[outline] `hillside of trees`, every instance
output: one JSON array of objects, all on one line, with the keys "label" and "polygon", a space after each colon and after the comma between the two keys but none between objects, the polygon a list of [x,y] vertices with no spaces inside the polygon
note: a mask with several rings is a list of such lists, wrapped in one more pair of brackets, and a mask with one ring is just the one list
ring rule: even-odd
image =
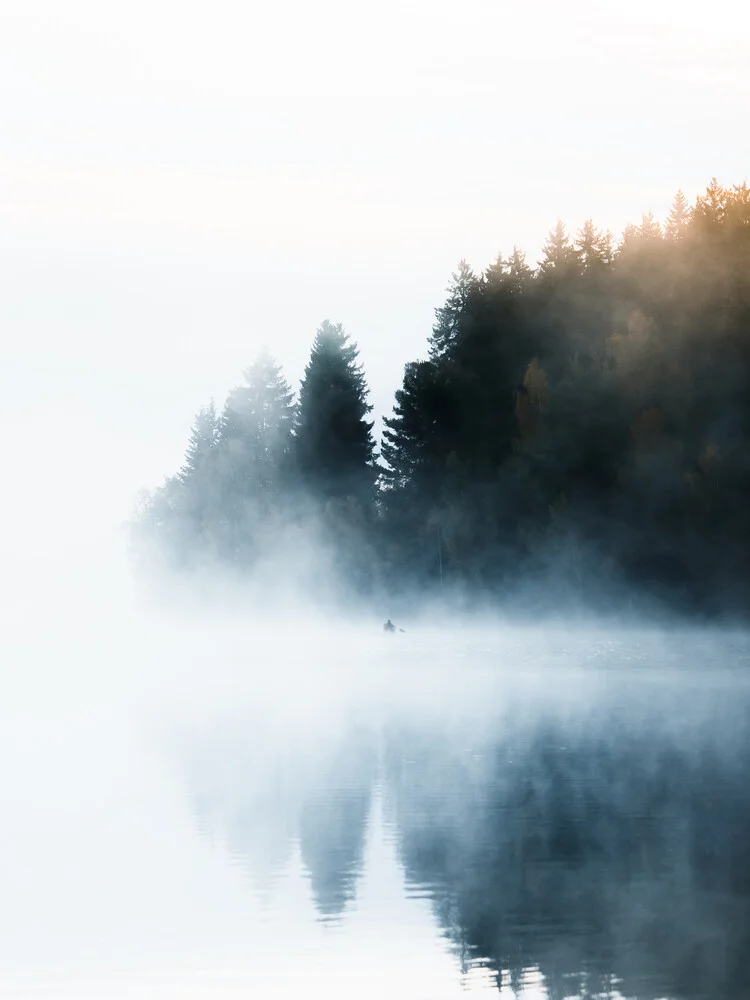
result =
[{"label": "hillside of trees", "polygon": [[646,604],[692,615],[745,615],[750,609],[750,189],[746,183],[726,189],[714,180],[692,206],[680,191],[663,226],[648,213],[617,240],[588,221],[572,236],[559,221],[549,234],[539,266],[531,267],[518,247],[477,275],[462,261],[435,318],[423,359],[409,363],[377,448],[366,380],[355,345],[339,324],[323,323],[318,332],[297,394],[269,353],[260,354],[218,413],[211,402],[195,419],[182,468],[145,500],[134,521],[135,551],[158,550],[174,569],[197,574],[221,565],[243,576],[272,565],[281,546],[287,554],[285,569],[316,597],[319,579],[337,578],[342,592],[365,601],[445,594],[482,598],[489,606],[548,607]]}]

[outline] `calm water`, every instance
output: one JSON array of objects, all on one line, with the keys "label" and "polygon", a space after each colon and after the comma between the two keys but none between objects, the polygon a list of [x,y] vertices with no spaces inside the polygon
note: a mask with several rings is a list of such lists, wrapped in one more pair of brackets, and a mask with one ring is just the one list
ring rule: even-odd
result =
[{"label": "calm water", "polygon": [[106,625],[75,643],[75,625],[60,623],[64,636],[43,637],[4,668],[0,726],[0,995],[26,997],[326,997],[454,998],[474,994],[528,997],[744,998],[750,996],[750,664],[747,642],[707,637],[507,634],[491,636],[350,634],[333,642],[330,633],[143,628],[114,642]]}]

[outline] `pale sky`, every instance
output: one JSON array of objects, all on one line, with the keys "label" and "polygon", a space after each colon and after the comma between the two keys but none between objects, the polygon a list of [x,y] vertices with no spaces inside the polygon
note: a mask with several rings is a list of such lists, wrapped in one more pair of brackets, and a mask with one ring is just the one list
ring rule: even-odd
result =
[{"label": "pale sky", "polygon": [[406,361],[420,355],[450,274],[463,255],[479,269],[518,242],[534,260],[557,215],[574,229],[588,216],[617,232],[647,209],[663,218],[678,187],[691,199],[715,176],[728,185],[749,177],[750,17],[747,5],[720,0],[710,6],[663,1],[492,3],[481,0],[383,0],[374,6],[334,0],[311,3],[131,1],[120,6],[87,0],[1,0],[0,9],[0,313],[2,344],[0,397],[11,483],[2,500],[4,520],[42,528],[53,515],[121,518],[139,487],[155,485],[178,464],[194,412],[213,395],[218,404],[262,343],[269,345],[296,384],[316,328],[324,318],[342,322],[361,347],[377,410],[388,412]]}]

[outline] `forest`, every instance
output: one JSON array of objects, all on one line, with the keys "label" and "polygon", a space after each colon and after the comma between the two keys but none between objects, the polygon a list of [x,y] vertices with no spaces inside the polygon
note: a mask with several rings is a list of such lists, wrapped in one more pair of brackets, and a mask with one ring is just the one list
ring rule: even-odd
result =
[{"label": "forest", "polygon": [[617,239],[588,219],[574,235],[557,221],[534,268],[518,246],[477,274],[462,260],[436,313],[423,358],[408,363],[378,445],[358,348],[341,326],[327,321],[320,325],[297,393],[267,350],[256,358],[218,411],[212,401],[196,415],[182,467],[143,500],[132,522],[133,551],[147,568],[157,558],[179,573],[199,575],[220,567],[243,578],[279,566],[312,598],[322,598],[331,579],[338,599],[413,602],[434,597],[535,612],[551,608],[656,608],[676,615],[745,617],[750,609],[750,189],[746,183],[725,188],[715,180],[692,203],[679,191],[663,224],[647,213]]}]

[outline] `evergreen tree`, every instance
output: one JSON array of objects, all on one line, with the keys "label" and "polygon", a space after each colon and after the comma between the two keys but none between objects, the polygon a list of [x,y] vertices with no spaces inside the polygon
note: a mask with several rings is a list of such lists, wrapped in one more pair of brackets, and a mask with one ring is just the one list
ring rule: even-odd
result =
[{"label": "evergreen tree", "polygon": [[264,349],[255,361],[244,373],[244,383],[230,391],[221,416],[217,461],[221,493],[220,509],[214,526],[218,544],[225,556],[244,561],[252,558],[282,513],[284,489],[290,482],[290,450],[294,415],[293,394],[278,365]]},{"label": "evergreen tree", "polygon": [[191,556],[196,549],[196,520],[188,517],[185,510],[186,492],[179,476],[166,477],[163,484],[154,490],[141,496],[131,527],[131,539],[134,557],[148,570],[152,556],[156,554],[174,568],[183,569],[189,565]]},{"label": "evergreen tree", "polygon": [[515,245],[512,254],[506,263],[506,268],[507,282],[510,290],[516,294],[521,294],[526,288],[533,273],[531,268],[527,265],[526,254]]},{"label": "evergreen tree", "polygon": [[178,478],[183,485],[187,486],[204,472],[208,467],[219,439],[219,424],[213,399],[208,406],[201,409],[197,415],[192,427],[183,465],[178,474]]},{"label": "evergreen tree", "polygon": [[295,427],[295,454],[302,482],[316,495],[327,499],[353,497],[368,508],[374,499],[374,484],[378,473],[372,432],[373,422],[367,419],[372,408],[367,401],[368,391],[362,367],[358,363],[358,349],[355,343],[351,343],[341,324],[334,325],[326,320],[317,332],[301,385]]},{"label": "evergreen tree", "polygon": [[196,551],[202,547],[217,512],[218,492],[220,485],[216,460],[218,454],[219,424],[213,400],[208,405],[200,410],[193,423],[183,465],[172,481],[168,481],[163,498],[171,497],[171,505],[163,508],[172,512],[173,529],[178,520],[182,522],[183,546]]},{"label": "evergreen tree", "polygon": [[553,275],[557,278],[569,278],[579,271],[580,263],[580,256],[576,248],[572,246],[562,221],[558,219],[556,225],[549,233],[543,248],[543,257],[538,268],[542,276]]},{"label": "evergreen tree", "polygon": [[385,418],[381,454],[387,465],[383,472],[384,491],[404,490],[415,483],[425,489],[431,482],[435,484],[441,468],[441,458],[445,450],[441,437],[450,420],[451,412],[446,387],[442,384],[438,367],[434,362],[425,361],[406,364],[402,388],[396,391],[393,416]]},{"label": "evergreen tree", "polygon": [[627,223],[624,228],[617,250],[618,256],[625,254],[638,242],[638,227],[632,223]]},{"label": "evergreen tree", "polygon": [[745,180],[742,184],[734,185],[729,194],[729,199],[731,221],[738,223],[747,231],[750,227],[750,187]]},{"label": "evergreen tree", "polygon": [[521,295],[527,287],[533,273],[526,263],[526,254],[515,245],[511,255],[506,261],[500,254],[496,259],[486,270],[483,276],[484,283],[492,290],[502,290],[517,295]]},{"label": "evergreen tree", "polygon": [[244,384],[236,387],[229,394],[222,415],[220,427],[220,439],[225,471],[230,471],[249,492],[278,494],[288,468],[294,417],[293,394],[279,366],[265,348],[244,373]]},{"label": "evergreen tree", "polygon": [[665,233],[668,240],[675,241],[681,240],[686,234],[691,213],[689,204],[683,192],[679,189],[673,200],[672,206],[666,222]]},{"label": "evergreen tree", "polygon": [[461,432],[456,385],[446,371],[447,361],[435,361],[412,362],[406,365],[402,387],[396,392],[393,416],[385,418],[381,454],[386,463],[381,480],[381,504],[385,542],[385,560],[391,575],[390,586],[404,588],[415,582],[435,581],[440,571],[440,516],[437,510],[446,484],[446,472],[455,434]]},{"label": "evergreen tree", "polygon": [[477,278],[465,259],[461,259],[457,271],[453,273],[451,283],[447,290],[448,296],[444,305],[436,310],[436,320],[429,342],[430,358],[436,358],[447,352],[459,337],[461,321],[465,316],[471,294],[477,287]]},{"label": "evergreen tree", "polygon": [[589,219],[585,221],[578,233],[574,247],[577,253],[580,264],[584,271],[589,271],[611,263],[612,257],[611,233],[602,234],[600,230],[594,225],[593,220]]},{"label": "evergreen tree", "polygon": [[660,240],[663,235],[662,230],[660,225],[651,212],[643,213],[641,223],[637,230],[639,239],[645,242]]},{"label": "evergreen tree", "polygon": [[728,192],[720,186],[715,176],[706,190],[705,194],[697,197],[693,213],[693,219],[703,234],[716,231],[726,219],[728,196]]},{"label": "evergreen tree", "polygon": [[481,278],[482,283],[497,286],[502,284],[506,275],[506,263],[502,256],[499,252],[496,258],[487,268]]}]

